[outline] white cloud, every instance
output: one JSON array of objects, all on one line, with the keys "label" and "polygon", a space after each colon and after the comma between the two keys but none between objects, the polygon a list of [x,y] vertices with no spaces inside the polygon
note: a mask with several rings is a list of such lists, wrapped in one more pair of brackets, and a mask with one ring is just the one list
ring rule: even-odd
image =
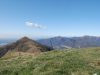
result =
[{"label": "white cloud", "polygon": [[34,28],[42,29],[46,29],[47,28],[43,26],[36,23],[35,23],[28,21],[24,23],[26,24],[26,26]]}]

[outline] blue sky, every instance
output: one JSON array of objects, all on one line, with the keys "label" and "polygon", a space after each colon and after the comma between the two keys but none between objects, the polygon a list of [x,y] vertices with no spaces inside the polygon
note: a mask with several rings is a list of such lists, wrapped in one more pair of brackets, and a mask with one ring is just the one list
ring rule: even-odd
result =
[{"label": "blue sky", "polygon": [[27,36],[35,38],[49,37],[56,36],[64,36],[68,37],[73,36],[80,36],[87,35],[100,36],[100,0],[0,0],[0,38],[17,38],[25,36]]}]

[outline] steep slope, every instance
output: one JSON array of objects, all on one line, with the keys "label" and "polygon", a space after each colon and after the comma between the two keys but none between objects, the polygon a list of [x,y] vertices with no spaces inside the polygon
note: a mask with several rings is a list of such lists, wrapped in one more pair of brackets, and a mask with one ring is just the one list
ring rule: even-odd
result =
[{"label": "steep slope", "polygon": [[22,56],[18,56],[11,58],[1,58],[0,61],[0,75],[100,75],[100,48],[82,48],[84,49],[79,48],[81,49],[77,49],[63,50],[58,51],[54,50],[56,51],[45,52],[36,57],[23,55]]},{"label": "steep slope", "polygon": [[[52,50],[52,48],[48,47],[38,43],[37,42],[26,37],[24,37],[21,39],[11,44],[9,44],[2,47],[1,47],[1,52],[0,53],[1,56],[7,52],[9,51],[20,51],[20,52],[39,53],[39,52],[45,52],[45,51],[49,51]],[[4,52],[4,53],[3,52]],[[3,54],[2,53],[3,53]]]}]

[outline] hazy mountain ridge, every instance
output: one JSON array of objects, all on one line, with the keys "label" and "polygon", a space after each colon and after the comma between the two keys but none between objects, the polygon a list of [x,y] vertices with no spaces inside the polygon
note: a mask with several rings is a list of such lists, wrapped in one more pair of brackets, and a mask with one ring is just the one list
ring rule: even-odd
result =
[{"label": "hazy mountain ridge", "polygon": [[[99,47],[100,45],[100,37],[93,36],[89,36],[77,37],[65,37],[57,36],[59,37],[54,37],[46,39],[35,40],[38,42],[42,44],[47,46],[52,47],[55,49],[59,49],[68,48],[80,48],[93,47]],[[0,42],[0,46],[8,44],[12,42],[11,40],[1,40]],[[15,41],[14,39],[13,41]]]},{"label": "hazy mountain ridge", "polygon": [[44,39],[38,40],[39,43],[52,47],[56,49],[69,48],[80,48],[93,47],[99,47],[100,45],[100,37],[92,36],[85,36],[81,37],[68,37],[70,38],[64,37],[57,37],[46,39]]}]

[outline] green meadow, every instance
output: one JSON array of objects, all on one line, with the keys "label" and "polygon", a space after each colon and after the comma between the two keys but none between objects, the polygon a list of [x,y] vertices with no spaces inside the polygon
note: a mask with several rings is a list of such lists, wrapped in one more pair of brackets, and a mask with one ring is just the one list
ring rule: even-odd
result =
[{"label": "green meadow", "polygon": [[13,51],[11,56],[11,53],[6,54],[4,57],[0,58],[0,75],[100,75],[100,48],[98,47],[96,48],[87,48],[73,49],[57,50],[41,53],[40,54],[36,56],[24,54],[22,55],[16,55],[14,54],[13,56]]}]

